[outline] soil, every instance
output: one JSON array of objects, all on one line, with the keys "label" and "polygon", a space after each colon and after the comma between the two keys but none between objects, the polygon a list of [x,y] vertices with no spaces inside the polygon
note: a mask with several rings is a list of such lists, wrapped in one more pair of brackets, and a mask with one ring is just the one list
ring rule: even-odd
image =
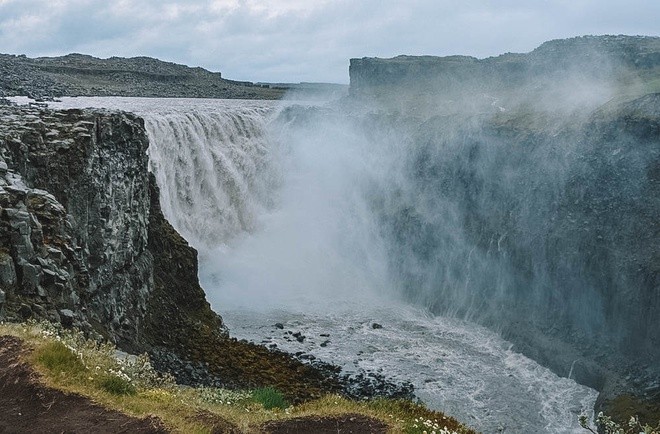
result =
[{"label": "soil", "polygon": [[65,393],[43,385],[39,380],[39,375],[25,362],[20,359],[28,352],[20,339],[3,335],[0,339],[0,433],[65,433],[69,434],[106,433],[167,433],[159,419],[154,417],[142,419],[131,417],[116,411],[106,409],[94,403],[89,399],[79,395]]},{"label": "soil", "polygon": [[357,414],[347,414],[331,417],[305,417],[297,418],[281,421],[273,421],[265,423],[261,428],[262,432],[270,434],[285,434],[304,433],[327,434],[347,434],[351,433],[370,434],[385,434],[388,430],[388,426],[381,421]]}]

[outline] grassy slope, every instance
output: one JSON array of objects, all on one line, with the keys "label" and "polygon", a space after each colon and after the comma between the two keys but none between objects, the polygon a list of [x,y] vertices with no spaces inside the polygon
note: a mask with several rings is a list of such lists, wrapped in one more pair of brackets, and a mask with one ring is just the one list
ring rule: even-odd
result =
[{"label": "grassy slope", "polygon": [[276,406],[268,410],[263,406],[269,399],[278,402],[279,397],[273,397],[273,391],[233,391],[218,389],[199,389],[177,386],[169,378],[159,378],[147,363],[140,358],[131,362],[121,362],[116,359],[114,347],[108,344],[100,345],[86,340],[79,334],[58,330],[49,325],[34,324],[0,324],[0,335],[12,335],[23,339],[31,350],[28,361],[41,374],[43,383],[60,390],[81,394],[104,406],[137,417],[156,415],[174,432],[197,433],[209,433],[219,424],[232,425],[241,432],[259,432],[259,426],[268,421],[310,416],[333,416],[351,413],[368,416],[385,422],[393,433],[451,432],[466,433],[474,432],[451,418],[411,402],[379,399],[371,401],[358,402],[331,395],[301,404],[284,408]]}]

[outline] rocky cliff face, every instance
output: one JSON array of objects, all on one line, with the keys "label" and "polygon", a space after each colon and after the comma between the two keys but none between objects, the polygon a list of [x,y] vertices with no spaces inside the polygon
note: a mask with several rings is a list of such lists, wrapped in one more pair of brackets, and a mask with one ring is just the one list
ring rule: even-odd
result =
[{"label": "rocky cliff face", "polygon": [[[173,283],[181,275],[185,283],[178,282],[181,293],[178,299],[193,305],[197,311],[207,311],[209,321],[220,330],[221,322],[210,310],[196,279],[196,255],[182,238],[175,238],[168,253],[154,244],[174,235],[165,232],[157,191],[147,169],[147,139],[142,120],[129,114],[98,111],[74,110],[58,112],[41,109],[9,106],[1,109],[0,150],[2,154],[0,190],[0,236],[2,240],[1,280],[6,316],[11,319],[41,317],[95,331],[125,346],[143,348],[155,339],[148,332],[148,318],[162,313],[167,301],[152,294],[163,286],[162,274],[166,273]],[[162,264],[165,253],[176,259],[183,255],[188,260],[176,265]],[[163,314],[159,327],[171,317]]]},{"label": "rocky cliff face", "polygon": [[211,310],[197,277],[197,252],[175,231],[162,214],[155,177],[148,172],[146,151],[148,143],[142,119],[127,113],[93,110],[52,111],[41,107],[0,106],[0,320],[45,319],[69,327],[73,326],[115,342],[125,351],[150,353],[156,366],[173,373],[183,382],[246,387],[275,386],[294,401],[352,387],[333,367],[305,365],[286,354],[228,337],[220,317]]},{"label": "rocky cliff face", "polygon": [[382,219],[397,252],[394,266],[400,275],[406,298],[439,313],[448,313],[475,320],[503,332],[520,351],[562,374],[602,391],[599,406],[626,391],[653,403],[656,421],[660,402],[660,319],[659,243],[660,93],[660,38],[611,36],[576,38],[546,43],[527,55],[508,54],[483,60],[458,56],[443,58],[401,56],[393,59],[360,59],[351,61],[351,91],[354,107],[377,112],[387,125],[393,118],[405,126],[399,140],[406,147],[405,177],[410,184],[389,188],[400,192],[395,198],[383,200]]}]

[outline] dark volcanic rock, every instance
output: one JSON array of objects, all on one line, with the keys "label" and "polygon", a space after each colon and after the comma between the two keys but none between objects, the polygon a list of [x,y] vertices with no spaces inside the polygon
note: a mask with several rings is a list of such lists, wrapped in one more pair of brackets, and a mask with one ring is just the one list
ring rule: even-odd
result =
[{"label": "dark volcanic rock", "polygon": [[116,340],[136,341],[144,314],[151,283],[152,255],[147,249],[147,219],[149,208],[149,197],[146,148],[148,144],[141,120],[130,115],[117,113],[78,111],[55,112],[23,107],[6,107],[1,113],[0,142],[3,161],[10,167],[1,180],[0,236],[3,240],[4,255],[11,257],[16,278],[12,280],[12,265],[5,261],[4,291],[8,294],[6,304],[9,317],[20,303],[28,301],[43,306],[46,310],[69,309],[74,312],[85,310],[86,314],[71,323],[84,328],[93,328]]}]

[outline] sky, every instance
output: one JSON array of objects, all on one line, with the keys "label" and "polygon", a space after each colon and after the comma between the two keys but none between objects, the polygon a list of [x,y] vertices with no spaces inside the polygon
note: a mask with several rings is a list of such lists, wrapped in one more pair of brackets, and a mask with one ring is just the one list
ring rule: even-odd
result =
[{"label": "sky", "polygon": [[348,83],[348,59],[359,57],[391,57],[402,54],[417,55],[469,55],[481,58],[509,52],[529,52],[546,40],[590,34],[627,34],[660,36],[660,0],[297,0],[0,0],[0,52],[36,56],[55,56],[76,52],[105,58],[112,56],[132,57],[142,55],[222,72],[223,77],[258,82],[298,82],[302,81]]}]

